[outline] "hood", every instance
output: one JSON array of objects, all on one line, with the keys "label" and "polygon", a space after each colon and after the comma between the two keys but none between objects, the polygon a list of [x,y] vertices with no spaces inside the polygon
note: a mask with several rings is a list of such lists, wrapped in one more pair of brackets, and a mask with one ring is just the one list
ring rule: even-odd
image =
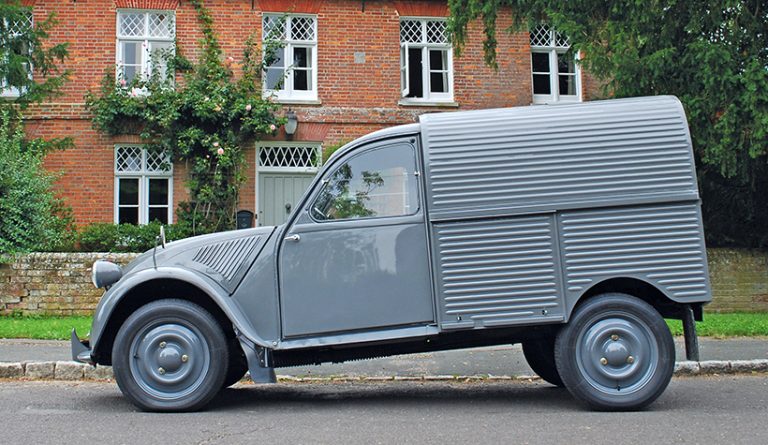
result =
[{"label": "hood", "polygon": [[198,271],[210,277],[232,292],[244,274],[247,266],[251,264],[276,228],[274,226],[230,231],[197,236],[176,241],[166,244],[165,249],[161,246],[146,251],[123,268],[123,278],[142,270],[156,267],[181,267]]}]

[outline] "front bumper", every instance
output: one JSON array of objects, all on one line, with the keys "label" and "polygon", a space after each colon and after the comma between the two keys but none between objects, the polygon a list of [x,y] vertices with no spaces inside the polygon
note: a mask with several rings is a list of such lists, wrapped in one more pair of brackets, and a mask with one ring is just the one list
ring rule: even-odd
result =
[{"label": "front bumper", "polygon": [[91,355],[91,351],[88,340],[81,341],[78,336],[75,329],[73,327],[71,334],[71,341],[72,359],[75,361],[84,363],[92,365],[96,365]]}]

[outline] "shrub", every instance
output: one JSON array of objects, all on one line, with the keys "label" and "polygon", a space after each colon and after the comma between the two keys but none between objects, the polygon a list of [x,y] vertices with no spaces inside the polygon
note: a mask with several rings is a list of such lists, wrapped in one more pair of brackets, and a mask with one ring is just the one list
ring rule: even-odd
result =
[{"label": "shrub", "polygon": [[42,160],[44,152],[43,147],[38,141],[25,142],[22,126],[11,117],[11,110],[0,107],[0,216],[0,259],[7,259],[9,255],[36,250],[65,250],[71,239],[69,235],[72,222],[68,210],[51,190],[55,177],[43,168]]},{"label": "shrub", "polygon": [[[80,233],[78,239],[80,251],[99,252],[142,252],[155,247],[156,238],[159,234],[161,224],[154,222],[146,225],[96,223],[86,226]],[[191,231],[185,226],[179,224],[165,226],[166,240],[170,242],[190,236]]]}]

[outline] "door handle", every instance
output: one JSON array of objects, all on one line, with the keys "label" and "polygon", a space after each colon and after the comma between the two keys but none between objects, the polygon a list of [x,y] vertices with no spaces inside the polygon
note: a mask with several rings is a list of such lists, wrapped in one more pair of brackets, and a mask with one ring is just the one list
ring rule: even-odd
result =
[{"label": "door handle", "polygon": [[284,240],[289,241],[297,242],[300,241],[301,238],[299,234],[294,234],[285,237]]}]

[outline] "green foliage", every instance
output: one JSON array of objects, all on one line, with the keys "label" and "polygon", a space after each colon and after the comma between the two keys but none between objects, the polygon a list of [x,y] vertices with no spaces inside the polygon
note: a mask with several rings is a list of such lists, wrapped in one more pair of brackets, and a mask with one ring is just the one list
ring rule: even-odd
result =
[{"label": "green foliage", "polygon": [[66,249],[71,240],[69,236],[72,220],[62,203],[51,190],[55,177],[44,170],[42,162],[43,152],[39,143],[25,143],[22,127],[11,118],[11,110],[6,107],[0,109],[0,216],[0,260],[7,259],[12,254],[37,250]]},{"label": "green foliage", "polygon": [[[146,225],[95,223],[83,228],[78,236],[79,251],[87,252],[143,252],[155,247],[156,239],[160,232],[161,223],[153,222]],[[166,242],[170,242],[188,237],[191,233],[189,228],[183,225],[165,225]]]},{"label": "green foliage", "polygon": [[322,156],[322,164],[325,165],[335,152],[345,145],[351,141],[341,141],[335,144],[329,145],[323,147]]},{"label": "green foliage", "polygon": [[768,4],[763,0],[704,0],[661,2],[650,0],[592,1],[516,0],[448,0],[452,15],[449,25],[457,51],[467,39],[467,25],[474,19],[482,19],[485,30],[485,62],[495,66],[496,34],[496,19],[502,8],[509,7],[515,24],[509,31],[524,30],[544,21],[569,37],[574,51],[581,51],[583,58],[581,63],[589,72],[605,82],[604,94],[618,97],[669,94],[679,97],[686,108],[699,169],[708,242],[713,245],[768,246],[768,99]]},{"label": "green foliage", "polygon": [[[69,76],[69,71],[59,71],[57,64],[63,61],[68,54],[66,42],[53,45],[45,44],[51,30],[57,23],[53,14],[31,26],[29,20],[31,9],[20,5],[18,1],[0,2],[0,82],[7,88],[16,88],[20,94],[13,102],[23,107],[33,102],[38,102],[47,97],[57,94],[60,88]],[[29,75],[29,66],[34,67],[34,77]]]},{"label": "green foliage", "polygon": [[262,66],[261,51],[252,38],[247,39],[240,66],[242,73],[236,80],[233,69],[234,57],[224,57],[213,28],[213,20],[200,0],[193,2],[203,34],[202,53],[198,61],[191,63],[178,53],[164,55],[170,67],[167,72],[184,71],[183,80],[173,87],[173,78],[135,79],[131,85],[121,85],[111,70],[105,75],[100,94],[87,95],[87,106],[93,114],[94,128],[110,135],[138,133],[149,149],[164,151],[171,154],[173,161],[183,161],[188,168],[188,184],[191,200],[180,205],[179,222],[190,227],[194,234],[235,228],[240,186],[244,183],[244,147],[263,135],[274,134],[285,119],[276,115],[277,104],[262,98],[261,83]]}]

